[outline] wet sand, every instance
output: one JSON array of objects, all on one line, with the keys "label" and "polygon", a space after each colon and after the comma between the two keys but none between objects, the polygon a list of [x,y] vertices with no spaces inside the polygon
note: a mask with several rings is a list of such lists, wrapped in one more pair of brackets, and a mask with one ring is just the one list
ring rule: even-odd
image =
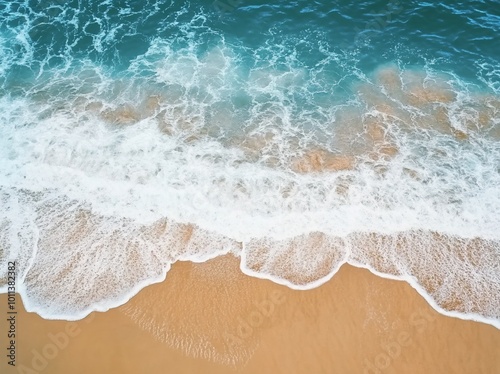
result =
[{"label": "wet sand", "polygon": [[[147,287],[123,306],[101,313],[94,313],[83,320],[74,322],[42,320],[37,314],[24,312],[19,296],[17,300],[17,314],[16,368],[9,367],[4,353],[0,363],[0,372],[7,374],[14,373],[86,374],[91,373],[243,373],[371,373],[500,373],[500,330],[485,324],[446,317],[435,312],[415,290],[406,283],[379,278],[368,271],[344,265],[329,282],[313,290],[295,291],[268,281],[246,276],[239,271],[239,259],[230,255],[199,264],[184,262],[175,264],[164,282]],[[2,321],[1,342],[5,353],[7,326]],[[6,317],[7,296],[0,295],[0,309]]]}]

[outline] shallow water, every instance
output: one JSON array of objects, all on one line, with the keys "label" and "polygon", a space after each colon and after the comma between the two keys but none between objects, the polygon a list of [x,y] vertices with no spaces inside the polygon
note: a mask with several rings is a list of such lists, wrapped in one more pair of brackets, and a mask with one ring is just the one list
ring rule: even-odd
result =
[{"label": "shallow water", "polygon": [[162,280],[173,262],[181,260],[203,261],[230,252],[241,257],[242,271],[296,288],[312,288],[328,280],[344,262],[370,269],[380,275],[408,280],[438,311],[499,326],[500,294],[500,53],[496,47],[500,28],[500,6],[494,1],[424,3],[368,1],[355,4],[299,1],[274,4],[205,2],[63,1],[0,1],[0,214],[0,262],[18,260],[18,287],[28,308],[47,318],[79,319],[90,312],[122,304],[145,285]]}]

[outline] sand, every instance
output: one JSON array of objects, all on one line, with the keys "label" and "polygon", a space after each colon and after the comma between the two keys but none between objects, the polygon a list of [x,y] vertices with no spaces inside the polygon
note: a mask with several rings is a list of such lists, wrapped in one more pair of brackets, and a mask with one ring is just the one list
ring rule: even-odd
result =
[{"label": "sand", "polygon": [[[306,291],[292,290],[265,280],[248,277],[240,272],[238,259],[229,255],[200,264],[185,262],[175,264],[164,282],[145,288],[125,305],[105,312],[95,313],[77,322],[44,320],[34,313],[26,313],[18,297],[16,368],[9,367],[4,353],[0,361],[0,373],[48,373],[52,374],[105,373],[218,373],[256,373],[260,374],[299,373],[500,373],[500,330],[485,324],[443,316],[434,311],[417,292],[406,283],[379,278],[366,270],[344,265],[332,279],[320,287]],[[1,340],[3,352],[7,345],[5,320],[2,316]],[[6,315],[7,295],[0,295],[0,311]]]}]

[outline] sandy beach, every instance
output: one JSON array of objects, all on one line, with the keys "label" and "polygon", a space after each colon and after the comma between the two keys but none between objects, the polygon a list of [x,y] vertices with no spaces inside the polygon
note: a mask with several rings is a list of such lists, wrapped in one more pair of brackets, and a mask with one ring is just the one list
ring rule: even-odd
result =
[{"label": "sandy beach", "polygon": [[[308,291],[298,291],[267,281],[246,276],[239,270],[239,259],[229,255],[202,263],[181,262],[175,264],[164,282],[145,288],[123,306],[101,313],[94,313],[82,320],[73,322],[44,320],[34,313],[26,313],[18,297],[16,368],[8,366],[5,354],[1,363],[1,373],[75,373],[288,373],[500,373],[500,331],[492,326],[443,316],[434,311],[418,293],[406,283],[379,278],[366,270],[344,265],[332,279],[322,286]],[[8,304],[4,293],[0,299],[1,305]],[[6,346],[6,336],[2,335],[2,346]]]},{"label": "sandy beach", "polygon": [[393,0],[360,2],[319,0],[256,2],[235,0],[191,1],[0,0],[0,349],[0,374],[500,374],[500,0],[419,2]]}]

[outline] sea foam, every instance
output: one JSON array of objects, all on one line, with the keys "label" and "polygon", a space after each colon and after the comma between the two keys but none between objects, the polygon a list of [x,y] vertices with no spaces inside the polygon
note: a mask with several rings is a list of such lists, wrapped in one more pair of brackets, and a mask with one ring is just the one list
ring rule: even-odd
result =
[{"label": "sea foam", "polygon": [[[498,70],[488,61],[478,64],[478,86],[433,66],[405,66],[401,61],[362,73],[356,52],[345,54],[318,38],[288,39],[271,29],[268,40],[253,51],[208,25],[210,20],[202,10],[193,15],[183,8],[158,21],[160,33],[143,44],[140,19],[114,28],[113,17],[142,14],[139,9],[92,9],[103,17],[92,21],[81,7],[50,6],[51,26],[66,33],[63,41],[40,49],[37,41],[47,33],[37,26],[45,11],[37,9],[26,18],[21,8],[8,12],[12,20],[0,35],[0,145],[0,265],[16,259],[18,266],[18,289],[28,310],[35,311],[46,318],[80,319],[94,310],[104,310],[124,303],[146,285],[163,280],[173,263],[182,259],[199,262],[230,252],[240,257],[242,272],[300,289],[316,287],[330,279],[344,262],[368,268],[378,275],[410,282],[439,312],[500,326],[500,258],[500,99],[498,95]],[[126,46],[134,44],[140,52],[126,59]],[[306,63],[312,49],[318,53],[318,61]],[[1,291],[5,291],[6,273],[0,273]],[[17,26],[16,17],[28,19]],[[82,36],[74,31],[82,23]]]},{"label": "sea foam", "polygon": [[256,143],[211,134],[204,119],[188,111],[188,104],[150,95],[141,100],[126,102],[126,88],[119,105],[82,96],[69,107],[59,107],[42,99],[3,97],[2,132],[2,260],[17,260],[20,267],[20,291],[27,307],[47,318],[79,319],[93,310],[104,310],[123,303],[145,285],[163,280],[172,263],[179,260],[201,261],[230,252],[240,256],[243,272],[301,289],[313,288],[330,279],[344,262],[370,269],[378,274],[410,282],[440,312],[498,325],[499,257],[500,177],[498,171],[500,149],[496,137],[498,98],[458,90],[452,83],[418,72],[405,72],[389,66],[374,73],[373,81],[356,86],[360,95],[354,104],[343,106],[335,112],[334,143],[316,138],[304,143],[286,126],[260,121],[260,114],[249,135],[263,133]]}]

